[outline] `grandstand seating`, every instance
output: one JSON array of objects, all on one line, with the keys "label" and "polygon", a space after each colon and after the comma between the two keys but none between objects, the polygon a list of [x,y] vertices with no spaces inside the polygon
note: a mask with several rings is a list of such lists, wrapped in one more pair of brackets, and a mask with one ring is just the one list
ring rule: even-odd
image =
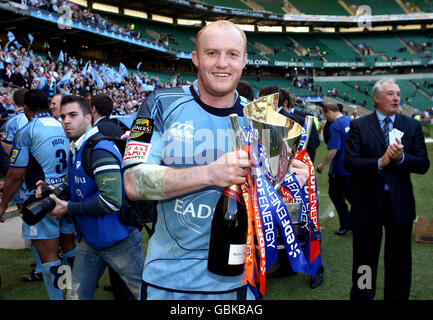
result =
[{"label": "grandstand seating", "polygon": [[359,5],[365,5],[370,7],[371,9],[371,14],[374,15],[382,15],[397,14],[401,14],[405,13],[404,9],[394,0],[386,0],[388,1],[380,0],[382,1],[374,0],[346,0],[346,4],[350,5],[354,4]]},{"label": "grandstand seating", "polygon": [[372,53],[382,54],[388,57],[398,57],[402,59],[406,58],[410,58],[414,55],[408,50],[402,52],[398,51],[402,48],[407,48],[405,43],[394,33],[386,32],[376,32],[372,33],[357,34],[353,33],[344,35],[352,44],[357,45],[364,45],[372,49]]},{"label": "grandstand seating", "polygon": [[305,14],[324,15],[349,15],[349,12],[336,0],[326,0],[316,1],[294,0],[290,0],[290,3],[294,6],[301,12]]},{"label": "grandstand seating", "polygon": [[[141,32],[141,39],[157,43],[161,35],[165,33],[168,34],[173,34],[178,44],[170,43],[169,46],[175,49],[190,52],[194,50],[195,44],[194,40],[197,30],[197,29],[192,27],[178,26],[175,29],[172,25],[147,21],[140,20],[135,23],[135,30]],[[107,15],[113,23],[124,26],[131,22],[132,18],[111,15]]]},{"label": "grandstand seating", "polygon": [[425,0],[410,0],[409,2],[411,3],[420,9],[421,11],[426,12],[433,12],[433,4],[431,1]]},{"label": "grandstand seating", "polygon": [[[431,99],[425,95],[420,90],[416,90],[416,88],[413,82],[405,80],[397,80],[396,83],[400,86],[402,102],[411,105],[411,106],[420,110],[425,110],[427,107],[432,105],[433,103]],[[416,91],[416,96],[413,95]],[[423,80],[418,80],[419,82]]]},{"label": "grandstand seating", "polygon": [[294,33],[290,36],[302,45],[306,49],[309,47],[314,47],[318,46],[323,54],[324,50],[328,53],[324,57],[329,61],[350,61],[359,54],[351,47],[340,37],[333,34],[313,34],[315,35]]},{"label": "grandstand seating", "polygon": [[286,13],[282,8],[282,4],[281,2],[277,3],[274,3],[262,1],[255,1],[260,5],[267,11],[268,11],[279,14],[286,14]]},{"label": "grandstand seating", "polygon": [[218,6],[231,8],[235,8],[247,10],[251,10],[252,9],[240,0],[202,0],[199,2],[202,2],[212,6]]},{"label": "grandstand seating", "polygon": [[[270,60],[289,60],[292,58],[300,58],[292,49],[287,48],[287,43],[292,41],[285,35],[273,33],[268,33],[265,38],[259,34],[248,32],[247,37],[249,44],[253,46],[255,44],[256,49],[264,48],[262,56],[264,56]],[[277,46],[281,49],[277,55],[274,54],[274,46]]]}]

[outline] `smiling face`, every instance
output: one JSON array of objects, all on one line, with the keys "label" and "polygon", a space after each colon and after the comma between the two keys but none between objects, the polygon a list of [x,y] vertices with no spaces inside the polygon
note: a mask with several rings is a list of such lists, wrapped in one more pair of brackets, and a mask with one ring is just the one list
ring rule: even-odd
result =
[{"label": "smiling face", "polygon": [[381,84],[382,90],[381,94],[377,95],[373,95],[374,102],[377,110],[383,114],[387,116],[391,116],[398,112],[401,99],[400,96],[400,91],[399,87],[395,83],[389,82],[385,82]]},{"label": "smiling face", "polygon": [[200,99],[205,103],[214,107],[230,107],[233,105],[234,95],[237,85],[242,75],[242,71],[245,66],[247,59],[247,55],[245,51],[245,40],[240,31],[235,26],[228,23],[219,23],[217,22],[206,27],[199,36],[196,50],[192,52],[192,60],[194,64],[198,69],[198,82],[200,94]]}]

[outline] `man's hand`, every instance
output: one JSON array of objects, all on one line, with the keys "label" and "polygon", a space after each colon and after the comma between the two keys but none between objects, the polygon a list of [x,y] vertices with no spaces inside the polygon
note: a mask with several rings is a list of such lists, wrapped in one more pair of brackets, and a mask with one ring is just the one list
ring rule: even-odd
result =
[{"label": "man's hand", "polygon": [[42,195],[42,187],[48,184],[47,182],[40,180],[36,182],[36,186],[35,195],[36,198],[40,198]]},{"label": "man's hand", "polygon": [[403,156],[404,145],[400,143],[402,141],[397,138],[396,141],[397,143],[389,145],[388,149],[387,150],[387,154],[388,154],[390,159],[396,161],[396,162],[400,162],[402,160]]},{"label": "man's hand", "polygon": [[316,171],[320,174],[322,173],[325,167],[325,164],[324,163],[320,163],[316,168]]},{"label": "man's hand", "polygon": [[391,161],[391,159],[388,152],[389,148],[389,146],[385,153],[380,159],[380,167],[383,168],[388,165]]},{"label": "man's hand", "polygon": [[49,197],[53,200],[55,201],[56,205],[54,209],[49,213],[50,215],[53,219],[61,217],[67,213],[67,208],[68,202],[63,200],[61,200],[58,198],[53,194],[52,193]]},{"label": "man's hand", "polygon": [[308,165],[301,161],[296,159],[294,159],[291,165],[290,170],[292,172],[296,174],[296,178],[298,181],[301,187],[302,188],[308,180],[309,176],[309,169]]},{"label": "man's hand", "polygon": [[252,162],[248,154],[245,150],[239,150],[231,152],[225,154],[212,163],[208,167],[209,173],[210,185],[214,185],[222,187],[227,187],[236,184],[242,184],[246,182],[246,178],[249,172],[248,168],[251,168]]}]

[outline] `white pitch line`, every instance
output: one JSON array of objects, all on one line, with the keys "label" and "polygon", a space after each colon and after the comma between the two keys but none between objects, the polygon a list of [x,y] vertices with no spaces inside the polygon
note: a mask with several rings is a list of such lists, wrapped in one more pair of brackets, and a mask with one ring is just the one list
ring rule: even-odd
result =
[{"label": "white pitch line", "polygon": [[332,205],[332,201],[321,215],[320,213],[319,216],[319,221],[326,218],[330,218],[329,217],[330,212],[335,210],[335,208],[333,204]]}]

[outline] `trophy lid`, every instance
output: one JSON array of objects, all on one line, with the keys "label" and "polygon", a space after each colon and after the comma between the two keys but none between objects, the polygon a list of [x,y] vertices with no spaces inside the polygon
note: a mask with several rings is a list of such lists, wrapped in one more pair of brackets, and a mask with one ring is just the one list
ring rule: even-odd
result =
[{"label": "trophy lid", "polygon": [[296,122],[278,112],[279,93],[275,93],[270,95],[264,96],[251,102],[244,107],[244,114],[249,120],[271,126],[278,127],[284,127],[288,128],[287,132],[287,136],[283,137],[291,139],[296,137],[302,134],[303,130],[302,126]]},{"label": "trophy lid", "polygon": [[[244,107],[244,114],[250,121],[251,128],[257,130],[262,145],[265,149],[267,159],[263,159],[263,163],[270,179],[275,184],[280,182],[289,169],[292,161],[297,151],[301,138],[304,129],[301,125],[278,112],[279,93],[275,93],[258,99],[251,102]],[[258,147],[252,147],[257,150]]]}]

